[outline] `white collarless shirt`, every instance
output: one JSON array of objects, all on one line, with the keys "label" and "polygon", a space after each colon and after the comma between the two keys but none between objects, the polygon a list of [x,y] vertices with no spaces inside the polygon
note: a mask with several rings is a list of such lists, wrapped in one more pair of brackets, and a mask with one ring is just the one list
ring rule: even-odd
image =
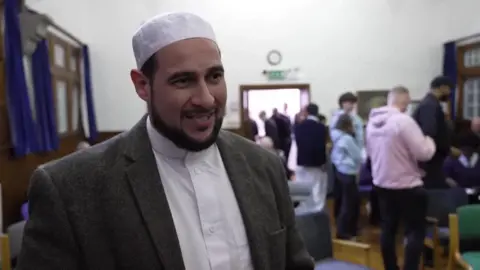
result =
[{"label": "white collarless shirt", "polygon": [[186,270],[253,270],[248,242],[243,221],[233,189],[230,182],[217,146],[213,145],[208,149],[198,152],[189,152],[179,148],[155,130],[147,118],[147,130],[152,146],[162,183],[173,219],[184,263]]}]

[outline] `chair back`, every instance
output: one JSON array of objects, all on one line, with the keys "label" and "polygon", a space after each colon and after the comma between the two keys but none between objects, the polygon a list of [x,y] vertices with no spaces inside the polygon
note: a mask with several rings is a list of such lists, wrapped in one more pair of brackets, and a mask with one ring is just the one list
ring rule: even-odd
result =
[{"label": "chair back", "polygon": [[471,205],[466,205],[461,207],[457,209],[458,222],[458,226],[459,238],[462,239],[480,240],[480,228],[479,224],[480,218],[480,204],[473,204]]},{"label": "chair back", "polygon": [[304,241],[306,247],[310,255],[317,261],[333,257],[331,233],[330,230],[329,215],[323,211],[296,211],[296,226]]},{"label": "chair back", "polygon": [[427,216],[434,218],[438,221],[438,227],[448,227],[448,215],[456,212],[458,208],[464,205],[468,205],[468,196],[464,188],[452,188],[448,189],[428,190],[427,193],[428,199]]},{"label": "chair back", "polygon": [[10,249],[10,255],[12,259],[16,259],[20,253],[22,243],[23,239],[24,228],[26,223],[26,221],[21,221],[11,225],[7,228],[7,234],[9,239]]}]

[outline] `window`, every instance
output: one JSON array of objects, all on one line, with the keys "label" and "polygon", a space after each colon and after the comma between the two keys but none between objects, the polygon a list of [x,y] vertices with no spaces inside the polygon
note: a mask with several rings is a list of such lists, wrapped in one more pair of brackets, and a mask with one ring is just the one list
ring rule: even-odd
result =
[{"label": "window", "polygon": [[471,119],[480,116],[480,43],[474,43],[457,47],[458,82],[458,95],[459,105],[458,111],[463,119]]},{"label": "window", "polygon": [[463,103],[463,110],[464,108],[463,115],[465,119],[471,119],[476,116],[480,116],[480,77],[475,77],[466,80],[463,85],[463,93],[464,98]]},{"label": "window", "polygon": [[76,47],[64,39],[52,33],[48,35],[51,71],[52,75],[53,94],[55,105],[57,128],[58,133],[62,135],[66,135],[78,132],[80,123],[79,119],[80,115],[81,79],[80,65],[81,61],[81,49]]}]

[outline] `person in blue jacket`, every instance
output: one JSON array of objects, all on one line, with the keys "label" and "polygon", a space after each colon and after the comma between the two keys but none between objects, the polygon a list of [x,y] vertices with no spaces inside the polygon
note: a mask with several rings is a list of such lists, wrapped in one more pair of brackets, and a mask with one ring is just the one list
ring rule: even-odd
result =
[{"label": "person in blue jacket", "polygon": [[[341,132],[336,129],[337,122],[340,115],[347,114],[350,116],[352,121],[355,139],[360,148],[363,149],[364,147],[364,124],[361,118],[355,113],[355,109],[357,102],[357,98],[352,92],[348,92],[341,95],[338,100],[339,108],[338,110],[334,112],[329,125],[330,136],[333,146],[341,133]],[[334,181],[334,209],[335,217],[337,217],[340,211],[342,198],[341,197],[341,193],[339,187],[338,181]],[[336,170],[335,165],[333,163],[332,165],[334,173]]]}]

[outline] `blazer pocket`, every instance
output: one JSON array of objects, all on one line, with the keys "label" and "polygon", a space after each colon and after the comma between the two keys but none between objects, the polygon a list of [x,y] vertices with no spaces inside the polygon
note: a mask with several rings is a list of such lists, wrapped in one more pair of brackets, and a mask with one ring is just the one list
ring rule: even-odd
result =
[{"label": "blazer pocket", "polygon": [[276,270],[285,269],[286,265],[286,247],[287,245],[286,241],[287,231],[286,227],[282,227],[282,228],[276,231],[272,232],[268,234],[269,249],[270,257],[270,270]]}]

